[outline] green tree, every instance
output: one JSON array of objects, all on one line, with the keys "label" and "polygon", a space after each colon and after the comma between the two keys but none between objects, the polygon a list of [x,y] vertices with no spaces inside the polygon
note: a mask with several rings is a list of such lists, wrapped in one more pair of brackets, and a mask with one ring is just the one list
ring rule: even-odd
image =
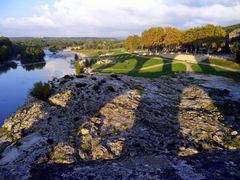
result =
[{"label": "green tree", "polygon": [[128,36],[126,40],[125,41],[125,48],[132,53],[140,47],[140,37],[136,35],[132,35],[134,36]]},{"label": "green tree", "polygon": [[40,47],[27,47],[23,49],[21,53],[21,55],[22,59],[26,61],[30,61],[43,60],[45,54],[42,48]]},{"label": "green tree", "polygon": [[210,49],[214,49],[216,50],[222,46],[224,45],[226,33],[224,29],[222,27],[218,26],[210,25],[205,25],[207,26],[198,27],[187,30],[183,33],[182,44],[183,42],[184,46],[190,49],[191,52],[194,48],[196,52],[200,47],[206,47],[209,53]]},{"label": "green tree", "polygon": [[12,46],[12,43],[9,39],[9,38],[1,36],[0,39],[0,46],[4,46],[3,45],[10,47]]},{"label": "green tree", "polygon": [[182,36],[182,31],[177,29],[177,28],[172,27],[168,27],[164,29],[164,38],[163,43],[164,47],[168,50],[175,50],[177,46],[179,46],[181,42]]},{"label": "green tree", "polygon": [[164,33],[164,29],[161,27],[154,27],[152,28],[151,28],[143,32],[142,35],[141,41],[144,48],[150,49],[150,50],[159,48],[163,45]]},{"label": "green tree", "polygon": [[1,36],[0,39],[0,61],[5,61],[9,59],[12,54],[12,43],[8,38]]},{"label": "green tree", "polygon": [[4,46],[0,46],[0,61],[5,61],[9,59],[10,49],[8,46],[2,45]]}]

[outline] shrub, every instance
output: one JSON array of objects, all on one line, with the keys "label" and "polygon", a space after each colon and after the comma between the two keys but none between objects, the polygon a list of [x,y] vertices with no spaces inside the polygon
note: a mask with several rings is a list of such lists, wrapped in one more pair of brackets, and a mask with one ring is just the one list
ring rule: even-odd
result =
[{"label": "shrub", "polygon": [[79,60],[79,57],[76,53],[74,57],[75,60]]},{"label": "shrub", "polygon": [[33,89],[32,88],[30,92],[31,96],[32,96],[41,100],[45,100],[44,101],[48,99],[48,98],[51,94],[51,89],[48,83],[37,82],[36,84],[35,82]]},{"label": "shrub", "polygon": [[75,62],[75,71],[77,75],[81,75],[84,71],[83,67],[78,63],[80,62]]}]

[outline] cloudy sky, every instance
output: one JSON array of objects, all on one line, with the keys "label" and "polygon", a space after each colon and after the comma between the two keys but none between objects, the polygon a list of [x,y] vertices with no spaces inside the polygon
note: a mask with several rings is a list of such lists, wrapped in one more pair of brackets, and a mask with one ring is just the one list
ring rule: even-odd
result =
[{"label": "cloudy sky", "polygon": [[0,35],[11,37],[32,36],[40,37],[45,36],[58,37],[62,36],[69,37],[91,36],[110,37],[124,37],[130,34],[137,34],[146,29],[155,26],[175,26],[181,29],[208,24],[228,25],[240,23],[240,0],[154,0],[7,0],[1,2],[0,9]]}]

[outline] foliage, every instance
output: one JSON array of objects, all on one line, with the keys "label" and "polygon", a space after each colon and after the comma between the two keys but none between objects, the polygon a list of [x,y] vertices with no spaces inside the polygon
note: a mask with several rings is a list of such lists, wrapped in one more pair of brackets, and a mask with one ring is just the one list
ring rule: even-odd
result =
[{"label": "foliage", "polygon": [[29,47],[33,47],[38,46],[42,48],[49,48],[50,51],[54,52],[70,47],[74,50],[98,49],[100,50],[103,49],[107,49],[122,48],[123,46],[123,42],[122,40],[107,38],[12,38],[12,41],[16,44],[23,46]]},{"label": "foliage", "polygon": [[224,26],[224,30],[228,33],[229,33],[237,29],[240,29],[240,24],[235,24],[237,25],[233,25],[225,27]]},{"label": "foliage", "polygon": [[36,84],[35,82],[33,89],[31,89],[30,94],[32,96],[44,101],[48,99],[48,98],[51,94],[51,89],[48,83],[37,82]]},{"label": "foliage", "polygon": [[0,60],[4,60],[2,61],[7,60],[9,59],[10,50],[11,49],[7,46],[4,45],[0,47]]},{"label": "foliage", "polygon": [[236,57],[237,62],[240,63],[240,42],[235,42],[233,45],[232,50],[234,54]]},{"label": "foliage", "polygon": [[2,36],[0,38],[0,46],[4,46],[2,45],[8,46],[12,46],[12,42],[9,40],[10,39]]},{"label": "foliage", "polygon": [[146,30],[142,33],[141,40],[142,46],[146,48],[151,48],[149,49],[159,47],[163,44],[164,33],[164,29],[161,27],[154,27],[152,28],[151,28],[147,30]]},{"label": "foliage", "polygon": [[12,54],[11,55],[12,51],[12,43],[8,38],[4,37],[0,37],[0,61],[5,61],[9,59]]},{"label": "foliage", "polygon": [[76,54],[75,53],[74,58],[75,60],[79,60],[79,56]]},{"label": "foliage", "polygon": [[140,48],[140,37],[136,35],[132,35],[134,36],[128,36],[125,42],[125,46],[126,50],[130,51],[132,53],[139,48]]},{"label": "foliage", "polygon": [[[184,31],[178,29],[173,27],[168,27],[164,28],[160,27],[154,27],[144,31],[141,36],[140,43],[142,46],[144,48],[151,51],[176,51],[181,47],[186,49],[192,52],[193,50],[196,52],[201,48],[205,48],[209,52],[210,50],[217,51],[225,45],[225,41],[226,33],[222,27],[218,26],[210,25],[210,24],[205,26],[192,28]],[[139,42],[139,38],[136,36],[129,36],[126,40],[125,46],[128,51],[133,52],[138,46]]]},{"label": "foliage", "polygon": [[173,49],[181,43],[182,35],[182,31],[176,28],[170,27],[168,27],[164,29],[164,37],[163,44],[166,48],[170,49],[174,48]]},{"label": "foliage", "polygon": [[84,71],[83,68],[84,68],[83,64],[82,67],[79,62],[75,62],[75,66],[74,64],[75,68],[75,71],[77,75],[81,75]]},{"label": "foliage", "polygon": [[43,59],[45,54],[44,53],[43,49],[40,47],[27,47],[23,49],[21,53],[22,60],[23,59],[37,60],[41,60]]},{"label": "foliage", "polygon": [[55,53],[60,50],[61,50],[61,48],[56,46],[57,45],[52,45],[47,48],[52,52]]},{"label": "foliage", "polygon": [[183,37],[182,43],[189,49],[193,49],[194,48],[196,52],[200,47],[205,47],[209,50],[208,51],[211,49],[215,49],[216,50],[224,45],[226,33],[222,27],[218,26],[211,25],[207,25],[207,26],[198,27],[196,28],[192,28],[184,32]]}]

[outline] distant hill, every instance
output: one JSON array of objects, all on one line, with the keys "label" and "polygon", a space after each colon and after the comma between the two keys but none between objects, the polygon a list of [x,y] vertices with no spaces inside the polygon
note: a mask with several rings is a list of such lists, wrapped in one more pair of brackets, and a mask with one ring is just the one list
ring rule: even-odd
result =
[{"label": "distant hill", "polygon": [[234,25],[228,26],[224,27],[224,28],[227,33],[229,33],[237,29],[240,29],[240,24],[236,24]]},{"label": "distant hill", "polygon": [[118,38],[114,38],[102,37],[12,37],[9,39],[16,40],[29,40],[36,39],[51,40],[118,40]]}]

